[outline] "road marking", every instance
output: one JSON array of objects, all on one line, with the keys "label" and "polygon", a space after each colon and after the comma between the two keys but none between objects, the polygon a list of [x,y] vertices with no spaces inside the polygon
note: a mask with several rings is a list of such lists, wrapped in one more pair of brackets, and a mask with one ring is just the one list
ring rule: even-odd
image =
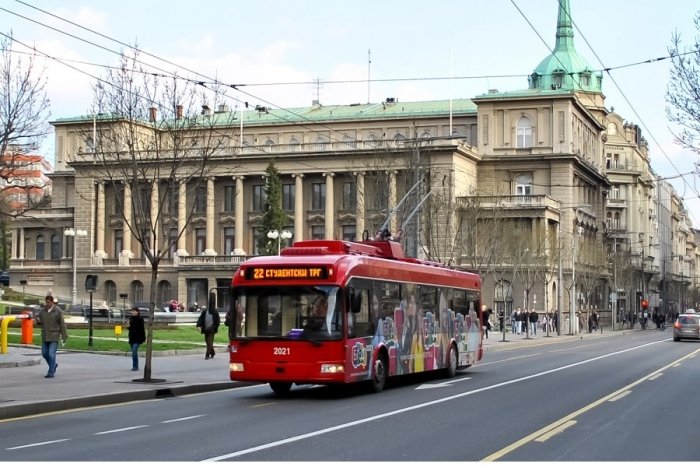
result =
[{"label": "road marking", "polygon": [[127,427],[111,430],[99,432],[94,433],[94,435],[101,435],[129,431],[148,427],[148,425],[136,425],[138,426],[133,426]]},{"label": "road marking", "polygon": [[414,389],[416,390],[427,389],[448,387],[455,383],[472,379],[471,377],[465,377],[463,378],[446,380],[446,381],[438,383],[430,383],[422,384]]},{"label": "road marking", "polygon": [[56,439],[58,440],[44,441],[46,442],[35,443],[6,448],[6,450],[15,450],[29,448],[33,447],[47,445],[68,441],[71,439]]},{"label": "road marking", "polygon": [[614,402],[619,400],[625,397],[630,394],[631,394],[631,391],[627,390],[607,400],[610,402]]},{"label": "road marking", "polygon": [[[660,343],[665,341],[656,341],[617,351],[612,353],[591,358],[538,373],[480,388],[430,401],[362,419],[356,420],[287,438],[210,458],[204,459],[202,461],[217,461],[230,459],[303,440],[352,427],[369,423],[386,418],[458,399],[497,388],[507,386],[589,363]],[[548,426],[546,430],[537,431],[537,437],[565,422],[569,419]]]},{"label": "road marking", "polygon": [[194,415],[192,416],[179,418],[177,419],[165,420],[160,422],[161,424],[165,424],[183,421],[204,417],[204,415]]},{"label": "road marking", "polygon": [[575,425],[577,422],[574,420],[570,420],[547,433],[533,440],[539,442],[544,442],[548,440],[552,437],[556,435],[561,433],[568,428]]},{"label": "road marking", "polygon": [[268,403],[256,404],[251,407],[254,408],[258,408],[267,406],[274,405],[277,403],[275,402],[270,402]]},{"label": "road marking", "polygon": [[[691,353],[678,359],[651,373],[642,377],[626,386],[617,390],[610,394],[600,398],[541,429],[482,459],[482,461],[495,461],[547,433],[560,427],[584,413],[619,395],[644,382],[649,380],[650,377],[667,369],[673,367],[678,366],[679,363],[700,351],[700,348]],[[594,358],[598,359],[604,356]]]},{"label": "road marking", "polygon": [[654,375],[649,378],[649,381],[652,381],[663,375],[663,373],[658,373]]}]

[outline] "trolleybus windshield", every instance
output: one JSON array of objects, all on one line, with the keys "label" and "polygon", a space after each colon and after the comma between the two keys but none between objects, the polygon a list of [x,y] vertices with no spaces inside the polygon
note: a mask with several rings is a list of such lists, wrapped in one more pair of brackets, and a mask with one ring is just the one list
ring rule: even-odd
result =
[{"label": "trolleybus windshield", "polygon": [[234,287],[234,301],[242,305],[243,311],[241,337],[259,337],[324,340],[333,340],[343,337],[340,287],[335,286],[257,286],[253,287]]}]

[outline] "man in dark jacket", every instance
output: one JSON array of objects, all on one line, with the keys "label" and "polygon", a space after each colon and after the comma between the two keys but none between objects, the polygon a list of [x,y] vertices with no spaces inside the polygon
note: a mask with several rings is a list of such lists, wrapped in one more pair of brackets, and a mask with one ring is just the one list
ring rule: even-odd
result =
[{"label": "man in dark jacket", "polygon": [[220,323],[220,314],[216,309],[208,310],[205,306],[198,318],[196,326],[205,337],[206,349],[205,359],[213,358],[215,354],[214,347],[214,337],[218,330]]}]

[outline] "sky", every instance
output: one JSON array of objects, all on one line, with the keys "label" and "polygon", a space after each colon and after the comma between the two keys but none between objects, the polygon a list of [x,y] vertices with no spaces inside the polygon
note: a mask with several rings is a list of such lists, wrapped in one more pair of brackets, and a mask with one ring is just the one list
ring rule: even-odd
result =
[{"label": "sky", "polygon": [[[513,91],[527,88],[527,77],[554,46],[558,0],[437,0],[431,3],[413,0],[254,0],[210,0],[198,2],[175,0],[1,0],[0,7],[0,32],[14,35],[16,52],[26,51],[21,42],[54,59],[43,59],[52,119],[88,114],[92,103],[92,84],[105,73],[105,66],[116,66],[125,45],[139,44],[143,60],[165,73],[177,72],[180,76],[246,86],[226,91],[233,107],[243,103],[284,108],[309,106],[315,98],[325,105],[379,102],[391,96],[401,102],[474,97],[490,90]],[[698,0],[570,0],[576,48],[594,70],[611,69],[604,74],[603,87],[607,107],[641,128],[649,144],[652,168],[659,177],[669,179],[685,202],[695,229],[700,227],[700,181],[697,174],[698,155],[676,144],[665,113],[670,62],[667,58],[673,32],[678,32],[687,47],[700,35],[692,20],[700,10]],[[53,160],[53,138],[48,139],[43,155]]]}]

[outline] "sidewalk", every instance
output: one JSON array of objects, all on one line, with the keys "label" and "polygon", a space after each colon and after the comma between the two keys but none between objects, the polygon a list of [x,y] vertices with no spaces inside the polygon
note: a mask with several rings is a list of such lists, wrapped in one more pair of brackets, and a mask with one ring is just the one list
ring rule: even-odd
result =
[{"label": "sidewalk", "polygon": [[0,420],[10,418],[67,409],[175,396],[235,387],[243,384],[230,381],[228,370],[228,357],[225,347],[217,347],[216,358],[204,360],[204,349],[152,357],[151,378],[164,381],[147,383],[132,381],[143,377],[144,356],[139,358],[141,371],[131,371],[131,356],[127,353],[118,355],[58,350],[57,356],[58,367],[54,379],[45,379],[47,366],[41,355],[41,349],[34,346],[14,346],[10,345],[7,354],[0,354]]},{"label": "sidewalk", "polygon": [[[133,381],[143,377],[144,357],[140,357],[141,371],[131,372],[131,358],[129,352],[118,355],[59,350],[57,357],[59,365],[54,379],[45,379],[47,366],[41,355],[40,348],[33,346],[11,346],[6,354],[0,354],[0,420],[9,418],[39,414],[47,412],[123,402],[176,396],[236,387],[247,383],[229,381],[228,358],[225,347],[217,347],[216,358],[204,360],[204,349],[177,353],[167,352],[153,356],[151,377],[165,381],[145,383]],[[611,331],[607,329],[602,333],[558,336],[552,332],[548,338],[544,332],[528,339],[523,335],[514,335],[507,331],[505,343],[502,333],[491,332],[488,339],[483,340],[484,354],[487,359],[490,352],[525,346],[542,345],[572,340],[605,338],[639,330]]]}]

